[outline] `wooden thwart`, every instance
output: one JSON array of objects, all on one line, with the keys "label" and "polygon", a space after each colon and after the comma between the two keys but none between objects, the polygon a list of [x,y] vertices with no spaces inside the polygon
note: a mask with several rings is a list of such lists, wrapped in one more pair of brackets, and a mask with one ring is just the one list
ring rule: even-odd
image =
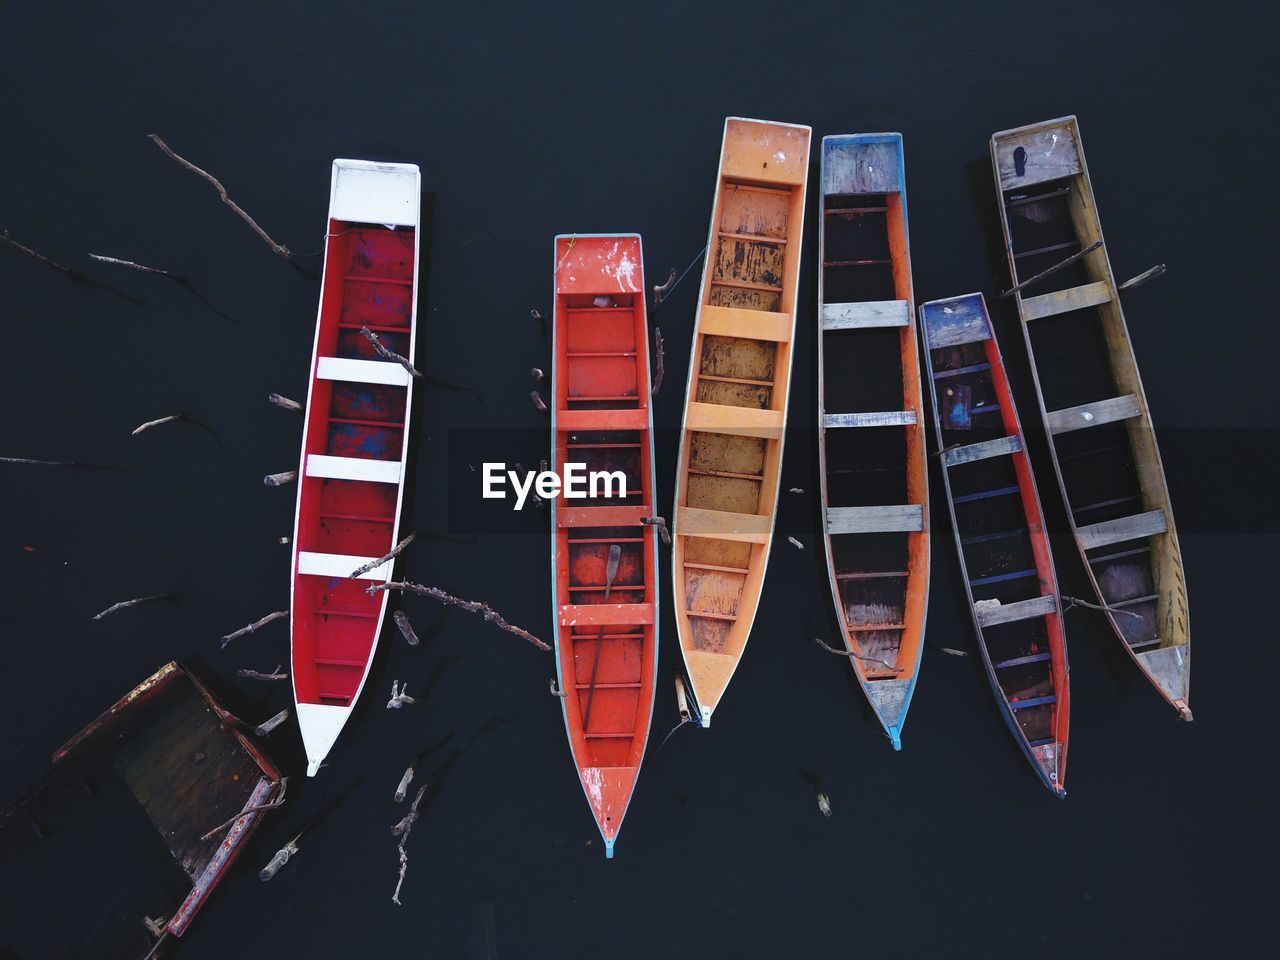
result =
[{"label": "wooden thwart", "polygon": [[1022,450],[1022,444],[1018,436],[1007,436],[973,444],[950,448],[943,451],[944,461],[948,467],[974,462],[993,457],[1013,454]]},{"label": "wooden thwart", "polygon": [[923,530],[923,509],[919,504],[827,508],[826,523],[828,534],[901,532],[915,532]]},{"label": "wooden thwart", "polygon": [[612,603],[608,604],[586,605],[565,604],[559,607],[559,621],[561,626],[642,625],[654,623],[654,605],[650,603]]},{"label": "wooden thwart", "polygon": [[608,506],[556,507],[556,526],[564,528],[621,527],[640,526],[641,518],[651,516],[654,511],[647,505],[630,505]]},{"label": "wooden thwart", "polygon": [[680,506],[676,513],[676,534],[680,536],[693,536],[753,543],[768,544],[772,529],[772,516],[745,514]]},{"label": "wooden thwart", "polygon": [[344,480],[357,480],[395,484],[401,481],[402,465],[400,461],[390,461],[311,454],[307,457],[306,476],[311,477]]},{"label": "wooden thwart", "polygon": [[1056,600],[1052,594],[1042,596],[988,608],[977,608],[975,613],[980,625],[984,627],[1005,623],[1029,619],[1054,613],[1057,608]]},{"label": "wooden thwart", "polygon": [[649,426],[649,411],[645,408],[615,410],[561,410],[556,412],[556,426],[558,430],[572,431],[647,430]]},{"label": "wooden thwart", "polygon": [[701,309],[699,329],[702,334],[738,337],[775,342],[787,342],[791,340],[793,324],[791,314],[732,308],[704,304]]},{"label": "wooden thwart", "polygon": [[1112,298],[1109,283],[1103,280],[1039,296],[1024,298],[1021,302],[1023,320],[1030,321],[1110,302]]},{"label": "wooden thwart", "polygon": [[822,309],[822,327],[824,331],[894,327],[905,327],[909,325],[910,309],[908,302],[903,300],[823,304]]},{"label": "wooden thwart", "polygon": [[1110,545],[1116,543],[1164,533],[1167,527],[1163,510],[1158,509],[1149,512],[1097,523],[1077,528],[1076,535],[1082,549],[1087,550]]},{"label": "wooden thwart", "polygon": [[784,419],[782,411],[697,402],[690,402],[687,406],[685,425],[688,430],[771,439],[781,439],[784,427]]},{"label": "wooden thwart", "polygon": [[916,425],[918,421],[915,410],[898,411],[826,414],[823,419],[824,427],[829,428],[899,426]]},{"label": "wooden thwart", "polygon": [[316,377],[325,380],[404,386],[409,383],[410,373],[397,363],[392,362],[330,357],[318,357]]},{"label": "wooden thwart", "polygon": [[1141,409],[1135,395],[1127,395],[1054,411],[1046,411],[1046,424],[1051,434],[1056,435],[1081,429],[1134,418],[1141,415]]},{"label": "wooden thwart", "polygon": [[[368,557],[300,551],[298,555],[297,572],[300,574],[335,578],[350,579],[352,572],[378,558]],[[359,579],[385,582],[390,576],[391,562],[387,561],[360,575]]]}]

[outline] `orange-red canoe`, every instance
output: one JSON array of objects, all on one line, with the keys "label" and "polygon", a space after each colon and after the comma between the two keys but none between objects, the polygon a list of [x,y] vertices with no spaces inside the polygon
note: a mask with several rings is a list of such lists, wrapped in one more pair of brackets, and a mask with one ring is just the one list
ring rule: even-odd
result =
[{"label": "orange-red canoe", "polygon": [[610,858],[636,782],[651,727],[657,663],[657,532],[640,520],[654,515],[654,464],[647,327],[639,235],[559,235],[554,246],[552,469],[567,480],[566,465],[580,465],[585,478],[594,473],[622,474],[613,490],[587,482],[588,496],[552,498],[552,562],[557,672],[567,733],[582,785]]}]

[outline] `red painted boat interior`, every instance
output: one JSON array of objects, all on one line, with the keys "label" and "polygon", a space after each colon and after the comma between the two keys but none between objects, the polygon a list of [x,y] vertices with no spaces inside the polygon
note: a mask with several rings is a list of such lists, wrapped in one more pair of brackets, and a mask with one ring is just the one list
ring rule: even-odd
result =
[{"label": "red painted boat interior", "polygon": [[[556,430],[554,468],[562,474],[565,462],[584,463],[587,471],[622,471],[626,476],[626,497],[557,500],[555,512],[557,644],[566,696],[564,705],[573,754],[596,818],[606,839],[615,836],[635,781],[650,727],[655,676],[655,534],[639,518],[653,515],[648,338],[638,237],[579,237],[558,239],[554,325]],[[604,606],[607,557],[613,543],[622,549],[608,605]],[[618,263],[634,265],[634,277],[619,274]],[[589,698],[592,705],[585,730],[583,724]],[[594,694],[591,681],[598,648]]]},{"label": "red painted boat interior", "polygon": [[[316,349],[317,357],[381,360],[373,346],[359,331],[367,325],[389,350],[411,357],[414,281],[415,239],[413,228],[388,228],[331,220],[327,250]],[[358,690],[368,664],[386,600],[385,594],[366,595],[367,581],[296,574],[293,601],[293,669],[297,701],[349,707]],[[403,461],[408,392],[407,387],[318,379],[314,369],[304,437],[304,459],[311,454],[393,461]],[[380,558],[393,547],[400,489],[397,484],[301,476],[294,566],[299,551]]]},{"label": "red painted boat interior", "polygon": [[[942,422],[943,447],[970,444],[1005,436],[1019,437],[1023,449],[1010,455],[947,467],[965,569],[974,602],[995,598],[1006,604],[1058,592],[1044,521],[1011,390],[994,335],[982,340],[931,351],[936,407]],[[1060,611],[1049,615],[984,627],[980,633],[1003,697],[1011,706],[1016,723],[1031,747],[1057,742],[1058,786],[1065,786],[1069,699],[1064,633]],[[968,409],[968,428],[953,428],[945,411],[959,399]]]}]

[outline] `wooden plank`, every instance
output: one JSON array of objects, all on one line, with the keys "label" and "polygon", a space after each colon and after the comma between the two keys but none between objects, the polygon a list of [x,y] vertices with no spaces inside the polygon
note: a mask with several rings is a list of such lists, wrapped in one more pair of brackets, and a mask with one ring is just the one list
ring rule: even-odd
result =
[{"label": "wooden plank", "polygon": [[918,422],[915,410],[826,414],[823,419],[824,427],[829,428],[899,426],[914,425]]},{"label": "wooden plank", "polygon": [[306,476],[311,477],[346,480],[358,480],[397,484],[401,482],[402,464],[398,461],[389,461],[360,458],[340,457],[310,453],[307,458]]},{"label": "wooden plank", "polygon": [[768,544],[772,531],[772,516],[732,513],[723,511],[686,507],[677,507],[675,533],[679,536],[693,536],[753,543]]},{"label": "wooden plank", "polygon": [[588,605],[562,604],[559,608],[559,625],[566,626],[646,625],[654,623],[654,605],[650,603],[612,603],[608,604]]},{"label": "wooden plank", "polygon": [[909,326],[910,308],[907,300],[888,300],[845,303],[831,303],[822,305],[822,330],[827,331]]},{"label": "wooden plank", "polygon": [[640,518],[652,516],[653,510],[647,505],[606,506],[556,507],[556,525],[562,528],[621,527],[640,526]]},{"label": "wooden plank", "polygon": [[776,342],[787,342],[791,340],[793,324],[791,314],[726,307],[705,304],[700,308],[699,331],[704,334],[739,337]]},{"label": "wooden plank", "polygon": [[1022,450],[1022,445],[1018,436],[1006,436],[1000,438],[962,446],[949,448],[943,451],[944,461],[948,467],[974,462],[993,457],[1013,454]]},{"label": "wooden plank", "polygon": [[571,432],[580,431],[647,430],[649,426],[649,412],[647,408],[607,410],[558,410],[556,414],[556,430]]},{"label": "wooden plank", "polygon": [[824,195],[897,193],[902,190],[899,156],[901,139],[897,134],[885,139],[874,139],[861,135],[824,137],[822,144],[822,187]]},{"label": "wooden plank", "polygon": [[898,532],[915,532],[923,530],[923,509],[919,504],[827,508],[826,513],[826,527],[829,534]]},{"label": "wooden plank", "polygon": [[1109,282],[1103,280],[1021,300],[1023,321],[1029,321],[1107,303],[1112,300]]},{"label": "wooden plank", "polygon": [[[1001,191],[1027,187],[1046,181],[1079,174],[1082,170],[1073,116],[1030,127],[1001,132],[992,136]],[[1021,164],[1016,154],[1020,147],[1024,152]]]},{"label": "wooden plank", "polygon": [[1129,419],[1140,416],[1141,409],[1135,395],[1126,395],[1068,408],[1045,412],[1046,424],[1051,434],[1056,435],[1081,429]]},{"label": "wooden plank", "polygon": [[[352,572],[378,558],[337,554],[299,551],[298,555],[297,570],[299,574],[333,578],[350,579]],[[392,561],[388,561],[362,574],[358,579],[370,580],[384,582],[390,578]]]},{"label": "wooden plank", "polygon": [[782,411],[697,402],[690,402],[687,406],[685,425],[687,430],[771,439],[781,439],[784,428],[784,420]]},{"label": "wooden plank", "polygon": [[1116,543],[1164,533],[1167,527],[1163,511],[1159,509],[1144,513],[1097,523],[1077,528],[1076,535],[1082,549],[1088,550]]},{"label": "wooden plank", "polygon": [[988,340],[991,334],[984,301],[980,293],[967,296],[930,302],[921,306],[921,318],[927,346],[930,350]]},{"label": "wooden plank", "polygon": [[981,626],[985,627],[1005,623],[1029,619],[1054,613],[1057,608],[1055,597],[1050,594],[1025,600],[986,607],[975,606],[975,614]]},{"label": "wooden plank", "polygon": [[409,373],[397,362],[379,361],[332,357],[318,357],[316,377],[319,379],[352,382],[405,386],[409,383]]},{"label": "wooden plank", "polygon": [[811,130],[808,126],[770,122],[741,118],[727,118],[722,148],[721,177],[746,179],[768,183],[777,183],[800,186],[805,184],[808,170]]}]

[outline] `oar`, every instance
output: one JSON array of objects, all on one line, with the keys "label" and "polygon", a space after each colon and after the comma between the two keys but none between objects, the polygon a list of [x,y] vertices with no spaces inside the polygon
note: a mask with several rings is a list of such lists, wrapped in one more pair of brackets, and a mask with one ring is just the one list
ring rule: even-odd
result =
[{"label": "oar", "polygon": [[[594,655],[583,722],[583,731],[587,730],[593,702],[598,667],[600,658],[604,628],[603,623],[599,628],[596,640]],[[611,544],[609,551],[606,569],[606,581],[604,603],[608,603],[612,585],[618,570],[621,547],[617,544]]]}]

